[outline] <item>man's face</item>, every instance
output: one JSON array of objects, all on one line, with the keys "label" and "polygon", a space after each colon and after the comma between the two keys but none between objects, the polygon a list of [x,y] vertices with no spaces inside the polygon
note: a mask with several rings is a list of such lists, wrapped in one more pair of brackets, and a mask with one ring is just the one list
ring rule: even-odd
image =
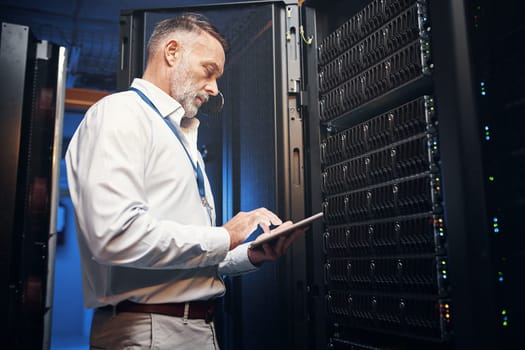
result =
[{"label": "man's face", "polygon": [[213,37],[207,33],[203,32],[198,35],[192,35],[191,38],[195,42],[189,43],[188,39],[183,47],[179,65],[174,69],[171,81],[171,96],[180,103],[185,111],[185,117],[191,118],[195,116],[200,106],[208,100],[209,95],[218,95],[217,79],[223,74],[225,56],[224,51],[220,43]]}]

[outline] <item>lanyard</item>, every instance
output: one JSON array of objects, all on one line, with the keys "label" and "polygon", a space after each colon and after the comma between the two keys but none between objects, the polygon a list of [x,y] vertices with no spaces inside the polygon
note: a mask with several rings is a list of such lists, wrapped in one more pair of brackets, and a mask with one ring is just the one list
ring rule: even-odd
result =
[{"label": "lanyard", "polygon": [[166,123],[175,135],[181,144],[197,176],[196,176],[198,188],[202,203],[209,211],[211,208],[206,199],[205,192],[204,177],[199,162],[194,163],[186,147],[185,146],[180,134],[176,127],[172,124],[168,118],[164,118],[158,109],[153,103],[143,92],[136,88],[130,86],[129,90],[135,91],[148,105],[152,107],[152,108]]}]

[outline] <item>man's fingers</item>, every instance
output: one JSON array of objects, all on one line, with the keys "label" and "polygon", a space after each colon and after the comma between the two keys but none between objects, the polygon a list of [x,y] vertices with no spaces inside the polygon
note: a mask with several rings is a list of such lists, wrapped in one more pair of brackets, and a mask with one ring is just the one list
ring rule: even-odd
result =
[{"label": "man's fingers", "polygon": [[285,229],[293,224],[292,221],[286,221],[276,228],[271,231],[272,234],[277,234],[285,230]]},{"label": "man's fingers", "polygon": [[276,258],[276,255],[274,249],[270,243],[265,243],[262,245],[264,253],[267,257],[271,257],[270,261]]},{"label": "man's fingers", "polygon": [[266,233],[271,234],[270,225],[266,222],[260,222],[259,225],[262,229],[264,233]]},{"label": "man's fingers", "polygon": [[282,225],[282,220],[278,216],[269,210],[265,208],[259,208],[250,212],[251,217],[253,221],[256,226],[258,225],[262,228],[264,232],[270,232],[270,226],[275,225]]},{"label": "man's fingers", "polygon": [[256,209],[251,212],[259,218],[261,218],[261,222],[263,220],[270,223],[272,225],[278,225],[282,224],[282,221],[276,214],[265,208],[260,208]]},{"label": "man's fingers", "polygon": [[279,238],[274,247],[274,249],[277,255],[279,256],[283,254],[286,248],[286,243],[289,239],[286,238],[288,237],[283,236]]},{"label": "man's fingers", "polygon": [[284,248],[283,253],[287,251],[289,247],[298,236],[302,234],[307,230],[308,230],[308,227],[305,228],[296,230],[288,237],[288,238],[284,244]]}]

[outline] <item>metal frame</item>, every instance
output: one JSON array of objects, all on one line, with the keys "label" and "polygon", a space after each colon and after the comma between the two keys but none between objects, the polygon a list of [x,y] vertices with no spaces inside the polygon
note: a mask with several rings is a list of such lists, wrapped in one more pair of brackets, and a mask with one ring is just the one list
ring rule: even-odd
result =
[{"label": "metal frame", "polygon": [[50,197],[50,211],[49,230],[48,253],[48,273],[46,285],[47,286],[45,303],[46,311],[44,317],[44,330],[43,349],[49,349],[51,345],[52,317],[55,275],[55,264],[57,233],[57,216],[60,193],[60,162],[62,151],[62,142],[66,87],[67,63],[67,49],[64,47],[58,47],[58,66],[55,109],[56,107],[53,144],[52,161],[52,176],[51,183],[52,191]]},{"label": "metal frame", "polygon": [[[273,264],[265,264],[261,272],[244,277],[229,278],[225,281],[228,289],[223,301],[225,346],[231,349],[243,349],[247,346],[254,349],[281,348],[301,348],[306,344],[304,338],[306,331],[304,324],[298,324],[298,320],[306,321],[306,267],[304,261],[305,241],[298,240],[291,249],[290,253],[280,261]],[[184,11],[202,11],[249,5],[271,5],[272,10],[273,64],[274,104],[273,108],[274,144],[268,146],[268,157],[273,158],[275,186],[272,190],[275,198],[276,211],[283,219],[300,220],[306,213],[303,141],[303,118],[299,109],[302,65],[299,30],[299,7],[296,1],[257,1],[193,6],[185,7]],[[180,10],[181,6],[165,9],[134,9],[121,12],[121,31],[120,68],[118,74],[118,90],[126,89],[133,78],[141,75],[144,63],[145,31],[146,21],[144,13],[148,11],[163,13]],[[235,143],[241,130],[237,130],[230,117],[224,116],[222,136],[223,144],[222,159],[224,163],[222,175],[223,179],[222,189],[223,221],[227,219],[242,209],[238,192],[243,185],[239,172],[240,160],[235,148],[240,146]],[[248,303],[247,287],[255,283],[271,288],[280,288],[284,291],[274,303],[274,310],[258,310]],[[260,329],[262,325],[273,335],[264,339],[252,339],[248,333],[250,329]],[[275,313],[276,323],[261,325],[259,314]],[[298,284],[303,286],[301,290],[296,289]],[[291,304],[288,300],[297,301]],[[260,187],[260,191],[268,190]]]}]

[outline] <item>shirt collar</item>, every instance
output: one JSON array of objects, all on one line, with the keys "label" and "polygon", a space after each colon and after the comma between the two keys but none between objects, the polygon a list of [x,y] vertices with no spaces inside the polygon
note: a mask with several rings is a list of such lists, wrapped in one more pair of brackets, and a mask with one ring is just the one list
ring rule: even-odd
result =
[{"label": "shirt collar", "polygon": [[139,78],[135,78],[132,83],[131,86],[136,88],[142,91],[152,102],[155,106],[160,112],[164,118],[169,117],[171,121],[176,123],[180,127],[182,119],[185,113],[183,107],[174,99],[158,87],[150,82]]}]

